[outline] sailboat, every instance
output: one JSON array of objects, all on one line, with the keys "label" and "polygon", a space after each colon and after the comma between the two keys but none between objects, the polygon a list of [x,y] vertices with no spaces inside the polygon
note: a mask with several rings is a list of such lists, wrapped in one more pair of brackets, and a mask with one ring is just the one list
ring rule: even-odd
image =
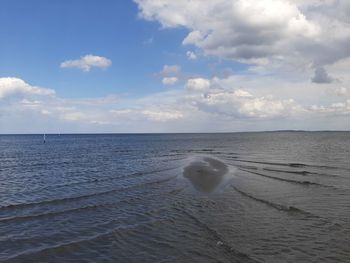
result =
[{"label": "sailboat", "polygon": [[43,142],[46,143],[46,134],[44,134],[43,137]]}]

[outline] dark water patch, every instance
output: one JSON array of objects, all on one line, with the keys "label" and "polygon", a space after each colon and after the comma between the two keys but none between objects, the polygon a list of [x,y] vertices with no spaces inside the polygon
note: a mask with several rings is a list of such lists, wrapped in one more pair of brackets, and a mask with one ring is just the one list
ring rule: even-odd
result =
[{"label": "dark water patch", "polygon": [[212,152],[215,150],[211,149],[207,149],[203,148],[205,149],[201,149],[197,151],[206,152]]},{"label": "dark water patch", "polygon": [[292,174],[296,174],[300,175],[305,176],[312,174],[317,174],[315,173],[309,172],[304,170],[302,171],[292,171],[288,170],[276,169],[267,168],[263,168],[263,170],[268,171],[276,172],[287,173]]},{"label": "dark water patch", "polygon": [[262,161],[247,160],[245,159],[238,159],[236,160],[240,162],[251,163],[260,164],[267,165],[282,166],[291,166],[287,163],[272,162]]},{"label": "dark water patch", "polygon": [[212,149],[192,149],[186,150],[182,149],[184,150],[171,150],[170,153],[173,153],[181,155],[190,154],[205,154],[216,155],[220,155],[227,154],[227,153],[220,151]]},{"label": "dark water patch", "polygon": [[[183,156],[183,154],[179,153],[172,153],[168,154],[164,154],[159,157],[173,157]],[[175,159],[172,158],[172,160],[180,160],[183,158],[173,158]]]},{"label": "dark water patch", "polygon": [[183,174],[185,178],[189,179],[192,184],[196,190],[201,191],[199,192],[209,193],[215,190],[219,185],[222,181],[224,176],[228,171],[228,166],[222,162],[212,158],[206,157],[201,160],[193,162],[184,168]]},{"label": "dark water patch", "polygon": [[288,163],[288,166],[293,167],[301,168],[306,167],[309,165],[298,163]]},{"label": "dark water patch", "polygon": [[227,156],[224,158],[229,159],[235,159],[235,160],[239,158],[238,156]]}]

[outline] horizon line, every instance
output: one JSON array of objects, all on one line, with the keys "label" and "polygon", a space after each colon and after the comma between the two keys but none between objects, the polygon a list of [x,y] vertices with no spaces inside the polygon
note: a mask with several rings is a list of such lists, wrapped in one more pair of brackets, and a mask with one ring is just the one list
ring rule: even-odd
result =
[{"label": "horizon line", "polygon": [[165,134],[163,135],[170,134],[222,134],[245,133],[262,133],[285,132],[350,132],[350,130],[302,130],[297,129],[295,130],[291,130],[285,129],[287,130],[270,130],[248,131],[238,131],[216,132],[76,132],[68,133],[70,132],[58,133],[4,133],[0,133],[0,136],[11,135],[45,135],[43,134],[50,135],[160,135]]}]

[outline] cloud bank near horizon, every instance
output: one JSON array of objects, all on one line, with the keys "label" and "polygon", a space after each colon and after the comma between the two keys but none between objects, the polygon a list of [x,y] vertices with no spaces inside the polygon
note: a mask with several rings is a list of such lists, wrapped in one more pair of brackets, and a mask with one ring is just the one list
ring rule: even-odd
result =
[{"label": "cloud bank near horizon", "polygon": [[[334,129],[350,129],[350,124],[343,121],[350,117],[350,91],[340,90],[340,96],[345,100],[324,104],[303,104],[291,98],[287,99],[269,94],[260,94],[252,87],[259,84],[259,80],[242,79],[233,75],[227,78],[197,79],[189,79],[181,89],[165,91],[136,99],[114,95],[97,98],[88,98],[72,99],[59,97],[54,90],[33,86],[18,78],[0,78],[0,117],[3,123],[15,121],[24,125],[30,120],[34,121],[31,126],[24,126],[22,131],[33,132],[49,131],[54,132],[114,132],[171,132],[232,131],[286,129],[327,129],[329,124],[323,120],[331,120]],[[5,133],[15,132],[10,125],[1,125],[0,132]],[[237,83],[244,84],[251,83],[251,89],[238,88]],[[325,87],[324,94],[330,97],[330,91]],[[265,81],[277,84],[273,79],[264,78]],[[335,93],[333,98],[339,98],[339,94]],[[302,90],[304,86],[293,88]]]}]

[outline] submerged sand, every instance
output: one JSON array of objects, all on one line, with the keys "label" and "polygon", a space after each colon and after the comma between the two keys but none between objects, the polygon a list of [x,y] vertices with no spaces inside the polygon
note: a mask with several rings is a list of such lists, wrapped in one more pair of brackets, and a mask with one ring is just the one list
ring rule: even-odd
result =
[{"label": "submerged sand", "polygon": [[220,161],[206,156],[203,160],[190,163],[187,167],[184,168],[183,174],[185,178],[189,179],[195,189],[201,192],[209,193],[215,190],[215,188],[219,186],[222,181],[224,176],[228,171],[227,165]]}]

